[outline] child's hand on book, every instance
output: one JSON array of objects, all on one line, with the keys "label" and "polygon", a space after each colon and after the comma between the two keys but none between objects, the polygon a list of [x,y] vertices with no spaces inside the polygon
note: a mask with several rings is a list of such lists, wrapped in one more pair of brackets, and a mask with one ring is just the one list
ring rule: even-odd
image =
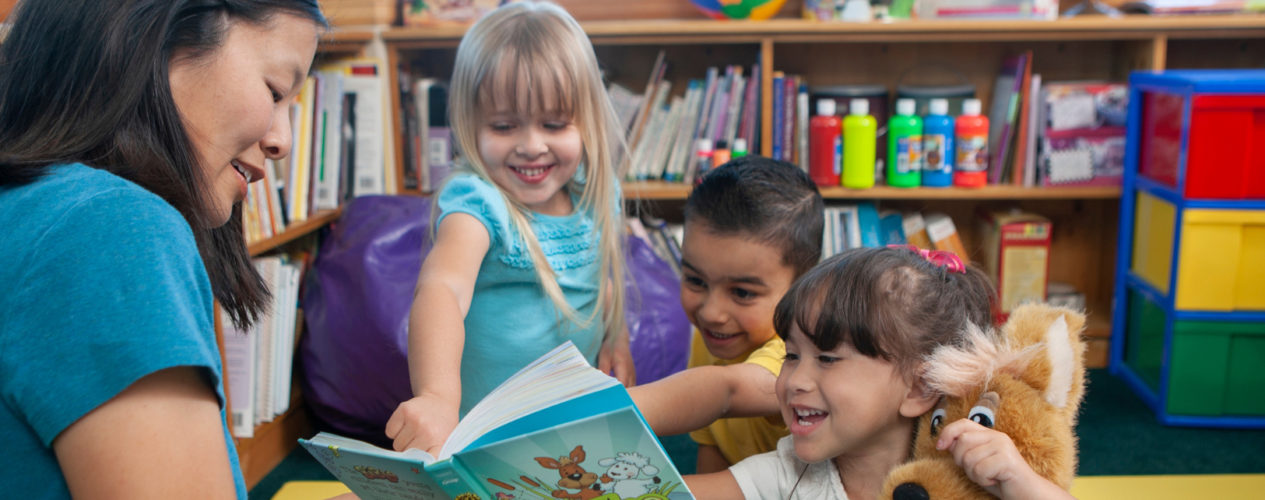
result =
[{"label": "child's hand on book", "polygon": [[401,451],[412,448],[425,451],[433,456],[437,456],[442,446],[457,424],[459,412],[457,404],[435,396],[423,394],[401,403],[389,419],[385,429],[387,436],[393,440],[394,450]]},{"label": "child's hand on book", "polygon": [[598,356],[598,369],[603,373],[611,375],[626,387],[634,386],[636,382],[635,367],[630,347],[628,331],[626,329],[619,335],[610,336],[604,341]]}]

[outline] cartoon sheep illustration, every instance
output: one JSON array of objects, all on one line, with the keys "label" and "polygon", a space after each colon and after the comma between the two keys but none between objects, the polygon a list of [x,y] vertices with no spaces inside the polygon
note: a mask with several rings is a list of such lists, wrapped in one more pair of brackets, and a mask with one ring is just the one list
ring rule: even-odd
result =
[{"label": "cartoon sheep illustration", "polygon": [[[599,484],[603,492],[613,492],[621,498],[635,498],[653,491],[654,486],[662,481],[658,476],[659,469],[649,463],[650,459],[635,452],[618,452],[615,457],[600,459],[598,465],[609,469],[601,476]],[[641,474],[654,477],[643,479],[636,479]]]}]

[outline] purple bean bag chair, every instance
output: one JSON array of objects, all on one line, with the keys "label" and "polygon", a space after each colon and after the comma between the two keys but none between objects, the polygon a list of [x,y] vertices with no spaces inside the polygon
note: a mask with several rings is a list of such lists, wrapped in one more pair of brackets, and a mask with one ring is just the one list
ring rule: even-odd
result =
[{"label": "purple bean bag chair", "polygon": [[[385,423],[400,402],[412,396],[407,368],[407,322],[414,289],[423,256],[429,249],[431,199],[410,196],[369,196],[352,199],[321,245],[306,282],[302,298],[306,329],[301,341],[299,363],[305,398],[321,426],[348,436],[389,446],[384,433]],[[629,236],[627,250],[629,273],[636,278],[628,280],[626,314],[639,384],[651,382],[686,368],[692,329],[679,304],[679,279],[643,240]]]}]

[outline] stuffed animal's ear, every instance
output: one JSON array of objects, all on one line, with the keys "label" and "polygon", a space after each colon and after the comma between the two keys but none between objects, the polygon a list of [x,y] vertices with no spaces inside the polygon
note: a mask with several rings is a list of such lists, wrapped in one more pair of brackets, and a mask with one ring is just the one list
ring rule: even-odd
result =
[{"label": "stuffed animal's ear", "polygon": [[1046,387],[1044,396],[1047,402],[1056,407],[1061,408],[1066,407],[1074,382],[1075,359],[1067,322],[1065,316],[1059,315],[1055,321],[1048,328],[1044,339],[1045,351],[1050,367],[1050,380]]}]

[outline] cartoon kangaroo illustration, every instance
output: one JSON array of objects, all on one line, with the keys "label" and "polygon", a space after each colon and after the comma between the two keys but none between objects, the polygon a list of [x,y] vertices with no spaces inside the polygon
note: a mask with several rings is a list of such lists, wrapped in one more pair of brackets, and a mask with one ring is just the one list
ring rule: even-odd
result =
[{"label": "cartoon kangaroo illustration", "polygon": [[[597,474],[585,470],[580,464],[586,456],[581,444],[577,445],[568,456],[556,458],[548,457],[535,457],[536,461],[543,467],[558,470],[560,477],[557,485],[564,489],[553,490],[552,495],[556,498],[563,498],[571,500],[589,500],[600,496],[604,494],[596,483],[598,478]],[[570,493],[567,489],[578,489],[579,493]]]},{"label": "cartoon kangaroo illustration", "polygon": [[[650,459],[635,452],[618,452],[615,457],[602,459],[598,461],[599,466],[608,467],[607,471],[601,476],[600,485],[603,491],[612,492],[622,498],[635,498],[650,492],[661,481],[657,474],[660,470],[649,463]],[[635,479],[642,473],[655,477],[644,479]]]}]

